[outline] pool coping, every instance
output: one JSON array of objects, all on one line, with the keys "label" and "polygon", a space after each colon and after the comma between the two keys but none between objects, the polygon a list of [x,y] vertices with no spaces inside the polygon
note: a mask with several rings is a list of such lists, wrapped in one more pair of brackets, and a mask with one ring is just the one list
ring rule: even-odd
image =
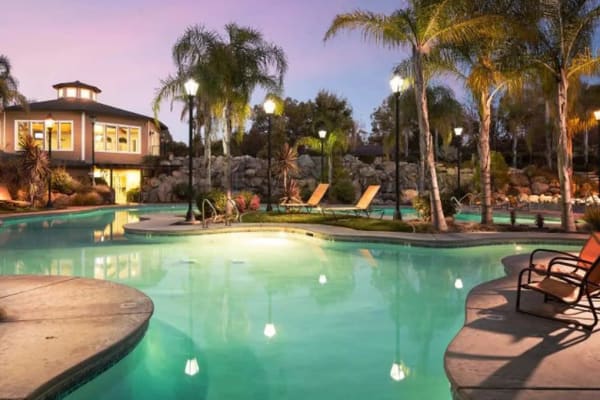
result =
[{"label": "pool coping", "polygon": [[0,322],[0,360],[4,360],[0,365],[0,399],[41,399],[62,397],[93,378],[127,355],[142,339],[147,329],[154,307],[151,299],[139,290],[117,283],[87,278],[61,276],[8,275],[0,277],[0,303],[4,314]]}]

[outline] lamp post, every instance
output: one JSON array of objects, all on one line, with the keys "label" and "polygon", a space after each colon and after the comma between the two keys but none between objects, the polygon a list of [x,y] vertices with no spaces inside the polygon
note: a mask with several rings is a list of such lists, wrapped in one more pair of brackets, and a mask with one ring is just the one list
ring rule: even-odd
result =
[{"label": "lamp post", "polygon": [[51,195],[52,177],[51,163],[52,151],[52,145],[51,140],[52,130],[55,122],[51,114],[49,113],[44,121],[44,125],[47,131],[48,135],[48,164],[49,168],[48,179],[48,198],[46,206],[48,208],[52,207]]},{"label": "lamp post", "polygon": [[399,135],[399,99],[404,80],[399,74],[395,74],[390,81],[390,86],[395,97],[395,198],[396,196],[395,208],[393,218],[395,220],[402,220],[400,209],[399,167],[399,156],[400,152]]},{"label": "lamp post", "polygon": [[271,99],[267,99],[264,103],[263,107],[266,114],[267,114],[268,120],[267,145],[267,159],[267,202],[266,211],[268,212],[272,211],[271,198],[271,142],[272,120],[272,115],[275,110],[275,102]]},{"label": "lamp post", "polygon": [[198,90],[199,84],[194,79],[190,78],[184,85],[185,91],[188,97],[189,121],[189,134],[188,157],[188,208],[185,221],[191,223],[195,223],[195,218],[192,207],[193,193],[192,183],[193,169],[192,133],[193,103],[194,98]]},{"label": "lamp post", "polygon": [[460,179],[460,175],[461,153],[461,137],[463,129],[462,127],[456,127],[455,126],[454,131],[456,137],[457,149],[457,192],[459,195],[461,190]]},{"label": "lamp post", "polygon": [[91,151],[92,152],[91,157],[91,176],[92,186],[95,186],[95,145],[96,137],[95,130],[96,116],[91,114],[90,118],[92,130]]},{"label": "lamp post", "polygon": [[324,141],[328,132],[324,129],[320,129],[318,132],[321,144],[321,182],[325,181],[324,180]]},{"label": "lamp post", "polygon": [[598,130],[597,135],[598,139],[597,150],[597,161],[596,159],[597,164],[598,172],[597,170],[598,180],[598,195],[600,198],[600,110],[596,110],[598,111],[594,111],[594,118],[596,119],[598,126]]}]

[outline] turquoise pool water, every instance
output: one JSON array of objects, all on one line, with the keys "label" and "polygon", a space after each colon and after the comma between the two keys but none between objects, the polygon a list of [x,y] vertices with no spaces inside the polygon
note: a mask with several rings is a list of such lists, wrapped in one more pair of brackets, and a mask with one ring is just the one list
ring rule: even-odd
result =
[{"label": "turquoise pool water", "polygon": [[273,233],[246,233],[174,238],[146,238],[123,236],[122,224],[137,220],[147,209],[96,212],[52,218],[8,220],[0,229],[0,274],[64,274],[107,279],[139,288],[154,300],[155,312],[145,337],[131,353],[113,367],[68,395],[66,399],[368,399],[451,399],[443,367],[444,349],[463,324],[465,295],[474,285],[503,275],[500,259],[506,255],[531,251],[531,246],[506,245],[455,249],[431,249],[380,244],[331,242],[300,235]]}]

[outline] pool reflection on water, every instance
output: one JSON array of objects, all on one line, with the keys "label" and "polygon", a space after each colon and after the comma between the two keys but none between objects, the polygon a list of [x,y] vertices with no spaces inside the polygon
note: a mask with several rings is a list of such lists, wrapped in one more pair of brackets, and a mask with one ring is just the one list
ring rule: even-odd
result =
[{"label": "pool reflection on water", "polygon": [[244,233],[145,239],[123,235],[122,224],[137,219],[140,211],[103,211],[86,215],[14,221],[0,228],[0,274],[63,274],[107,279],[139,288],[152,298],[156,307],[146,336],[130,354],[105,372],[68,395],[67,399],[264,399],[269,398],[308,399],[420,398],[451,399],[449,388],[443,369],[443,351],[463,323],[465,295],[474,285],[503,275],[500,258],[506,255],[530,251],[531,247],[501,246],[455,249],[431,249],[394,245],[325,241],[300,235],[277,233]]}]

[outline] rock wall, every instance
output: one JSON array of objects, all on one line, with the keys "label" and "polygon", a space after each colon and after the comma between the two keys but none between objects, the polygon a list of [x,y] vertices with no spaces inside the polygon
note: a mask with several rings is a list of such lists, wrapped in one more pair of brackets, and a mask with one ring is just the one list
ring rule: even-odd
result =
[{"label": "rock wall", "polygon": [[[381,189],[375,202],[379,204],[393,204],[395,200],[395,163],[378,158],[369,165],[348,154],[343,158],[343,167],[350,177],[358,198],[366,186],[372,184],[381,184]],[[177,188],[188,183],[188,165],[187,158],[174,158],[160,163],[164,172],[145,180],[142,190],[144,202],[169,202],[183,200],[177,194]],[[259,194],[263,199],[267,192],[267,161],[249,156],[232,157],[232,187],[234,191],[247,190]],[[312,157],[308,155],[301,155],[298,159],[298,174],[292,178],[297,180],[300,187],[306,187],[311,191],[318,184],[321,162],[320,157]],[[409,203],[417,194],[417,165],[412,163],[399,162],[400,184],[404,203]],[[193,159],[194,185],[196,192],[204,192],[209,190],[207,172],[203,157]],[[225,157],[212,157],[211,183],[213,188],[222,189],[224,185]],[[441,190],[453,190],[456,186],[456,168],[448,168],[438,165],[438,177]],[[278,199],[282,185],[273,162],[272,168],[273,172],[272,188],[273,197]],[[461,169],[461,187],[468,188],[473,176],[471,169]]]}]

